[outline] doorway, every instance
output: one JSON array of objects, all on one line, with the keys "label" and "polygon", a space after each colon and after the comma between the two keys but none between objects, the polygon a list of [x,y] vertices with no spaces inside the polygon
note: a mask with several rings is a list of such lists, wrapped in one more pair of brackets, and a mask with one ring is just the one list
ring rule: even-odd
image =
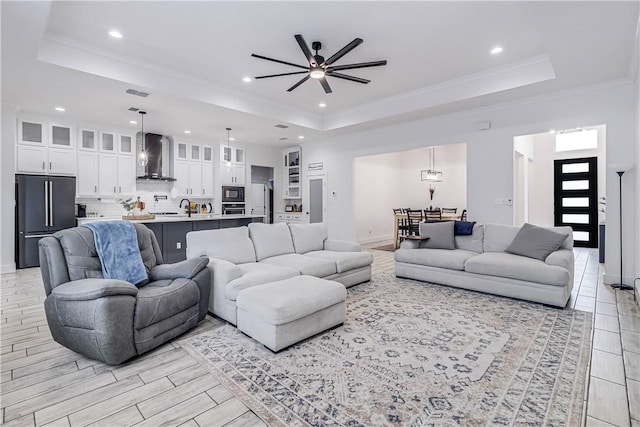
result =
[{"label": "doorway", "polygon": [[554,225],[563,226],[567,225],[573,227],[574,246],[595,248],[598,244],[598,206],[597,157],[588,157],[584,158],[554,160]]},{"label": "doorway", "polygon": [[309,223],[321,223],[326,221],[327,197],[327,189],[326,174],[322,174],[318,175],[311,175],[307,177],[307,193],[309,198],[307,214]]},{"label": "doorway", "polygon": [[248,211],[253,215],[264,215],[264,223],[273,223],[273,167],[267,167],[251,165],[251,183],[249,199],[250,203]]}]

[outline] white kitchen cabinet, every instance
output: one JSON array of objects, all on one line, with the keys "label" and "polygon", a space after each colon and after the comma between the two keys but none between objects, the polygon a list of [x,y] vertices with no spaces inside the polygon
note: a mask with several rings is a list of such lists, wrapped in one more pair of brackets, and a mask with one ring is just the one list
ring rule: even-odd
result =
[{"label": "white kitchen cabinet", "polygon": [[100,151],[107,153],[116,153],[116,134],[112,132],[100,132]]},{"label": "white kitchen cabinet", "polygon": [[233,161],[238,164],[245,164],[245,150],[242,148],[236,147],[234,148],[233,149]]},{"label": "white kitchen cabinet", "polygon": [[135,154],[135,139],[132,135],[128,134],[118,134],[118,154],[131,155]]},{"label": "white kitchen cabinet", "polygon": [[190,176],[189,172],[190,164],[188,161],[180,161],[176,160],[174,164],[174,177],[176,180],[173,184],[173,188],[172,192],[174,197],[190,196],[190,189],[189,180]]},{"label": "white kitchen cabinet", "polygon": [[131,197],[135,196],[136,190],[136,157],[129,155],[118,155],[118,174],[117,193],[119,197]]},{"label": "white kitchen cabinet", "polygon": [[79,151],[77,154],[77,177],[76,181],[77,187],[77,197],[99,197],[99,156],[97,152],[83,151]]},{"label": "white kitchen cabinet", "polygon": [[221,144],[220,147],[220,158],[222,163],[231,162],[237,164],[245,164],[245,149],[235,146],[229,146]]},{"label": "white kitchen cabinet", "polygon": [[87,129],[81,128],[79,131],[79,139],[78,150],[84,150],[97,151],[97,136],[98,134],[96,130],[91,129]]},{"label": "white kitchen cabinet", "polygon": [[203,197],[202,176],[202,172],[201,165],[191,163],[189,170],[189,186],[190,190],[189,195],[193,197]]},{"label": "white kitchen cabinet", "polygon": [[47,146],[47,134],[44,133],[45,126],[44,122],[31,120],[19,120],[18,125],[18,143],[28,145]]},{"label": "white kitchen cabinet", "polygon": [[99,192],[102,197],[116,197],[117,195],[118,178],[117,169],[117,156],[114,154],[100,154],[99,161]]},{"label": "white kitchen cabinet", "polygon": [[201,155],[202,149],[201,145],[197,144],[189,144],[189,160],[193,162],[200,162],[201,160]]},{"label": "white kitchen cabinet", "polygon": [[188,144],[183,142],[176,142],[174,145],[175,153],[174,151],[174,156],[176,160],[187,160],[189,159],[188,152]]},{"label": "white kitchen cabinet", "polygon": [[75,175],[76,171],[75,158],[75,151],[66,149],[58,149],[26,145],[17,145],[17,157],[16,172],[23,173],[39,173],[46,174]]},{"label": "white kitchen cabinet", "polygon": [[75,131],[73,127],[67,125],[52,123],[50,123],[49,128],[49,146],[58,148],[75,149]]},{"label": "white kitchen cabinet", "polygon": [[232,164],[229,168],[225,162],[221,166],[221,171],[220,176],[222,185],[243,186],[245,185],[245,172],[246,170],[245,165],[236,164]]},{"label": "white kitchen cabinet", "polygon": [[213,160],[213,147],[209,145],[203,145],[202,148],[203,157],[202,158],[203,162],[212,162]]},{"label": "white kitchen cabinet", "polygon": [[212,198],[214,195],[214,167],[213,163],[202,163],[202,186],[203,192],[202,196],[206,198]]}]

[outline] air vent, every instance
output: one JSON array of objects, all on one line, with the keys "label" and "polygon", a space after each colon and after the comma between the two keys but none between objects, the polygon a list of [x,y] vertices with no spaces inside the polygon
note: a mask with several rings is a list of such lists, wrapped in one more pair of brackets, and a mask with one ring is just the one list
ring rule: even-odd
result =
[{"label": "air vent", "polygon": [[278,139],[281,141],[283,141],[289,139],[286,137],[282,137]]},{"label": "air vent", "polygon": [[289,126],[282,124],[276,124],[275,127],[278,128],[285,129],[289,127]]},{"label": "air vent", "polygon": [[134,89],[127,89],[125,92],[128,94],[143,97],[147,98],[145,97],[149,96],[149,93],[138,91]]},{"label": "air vent", "polygon": [[127,110],[130,111],[135,112],[139,111],[139,108],[133,107],[131,107]]}]

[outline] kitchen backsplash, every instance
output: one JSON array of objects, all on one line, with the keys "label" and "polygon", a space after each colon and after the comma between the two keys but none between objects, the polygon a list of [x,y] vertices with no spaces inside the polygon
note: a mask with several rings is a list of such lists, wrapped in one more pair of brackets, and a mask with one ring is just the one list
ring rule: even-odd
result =
[{"label": "kitchen backsplash", "polygon": [[[145,203],[145,210],[149,212],[181,212],[184,210],[179,208],[180,198],[172,200],[170,192],[172,183],[164,181],[137,181],[137,191],[134,200],[139,196],[141,201]],[[76,198],[76,203],[81,203],[86,205],[87,216],[94,214],[98,216],[111,217],[115,217],[123,215],[127,213],[120,203],[119,200],[126,200],[128,197],[114,199],[112,198],[104,198],[100,199]],[[213,199],[195,199],[189,199],[196,204],[213,203]],[[154,198],[155,195],[162,196],[167,196],[166,200],[161,199],[157,201]]]}]

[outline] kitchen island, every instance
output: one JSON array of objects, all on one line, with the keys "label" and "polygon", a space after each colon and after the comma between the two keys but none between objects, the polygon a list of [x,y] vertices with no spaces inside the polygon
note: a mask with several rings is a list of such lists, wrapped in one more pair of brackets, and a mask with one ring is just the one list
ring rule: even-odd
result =
[{"label": "kitchen island", "polygon": [[[186,259],[186,234],[191,231],[208,230],[243,226],[253,222],[264,222],[264,215],[231,215],[209,214],[193,214],[189,217],[185,214],[172,214],[168,215],[156,215],[155,219],[130,220],[134,222],[143,223],[154,232],[166,263],[172,263]],[[123,217],[89,217],[85,218],[77,218],[78,225],[99,221],[119,220]]]}]

